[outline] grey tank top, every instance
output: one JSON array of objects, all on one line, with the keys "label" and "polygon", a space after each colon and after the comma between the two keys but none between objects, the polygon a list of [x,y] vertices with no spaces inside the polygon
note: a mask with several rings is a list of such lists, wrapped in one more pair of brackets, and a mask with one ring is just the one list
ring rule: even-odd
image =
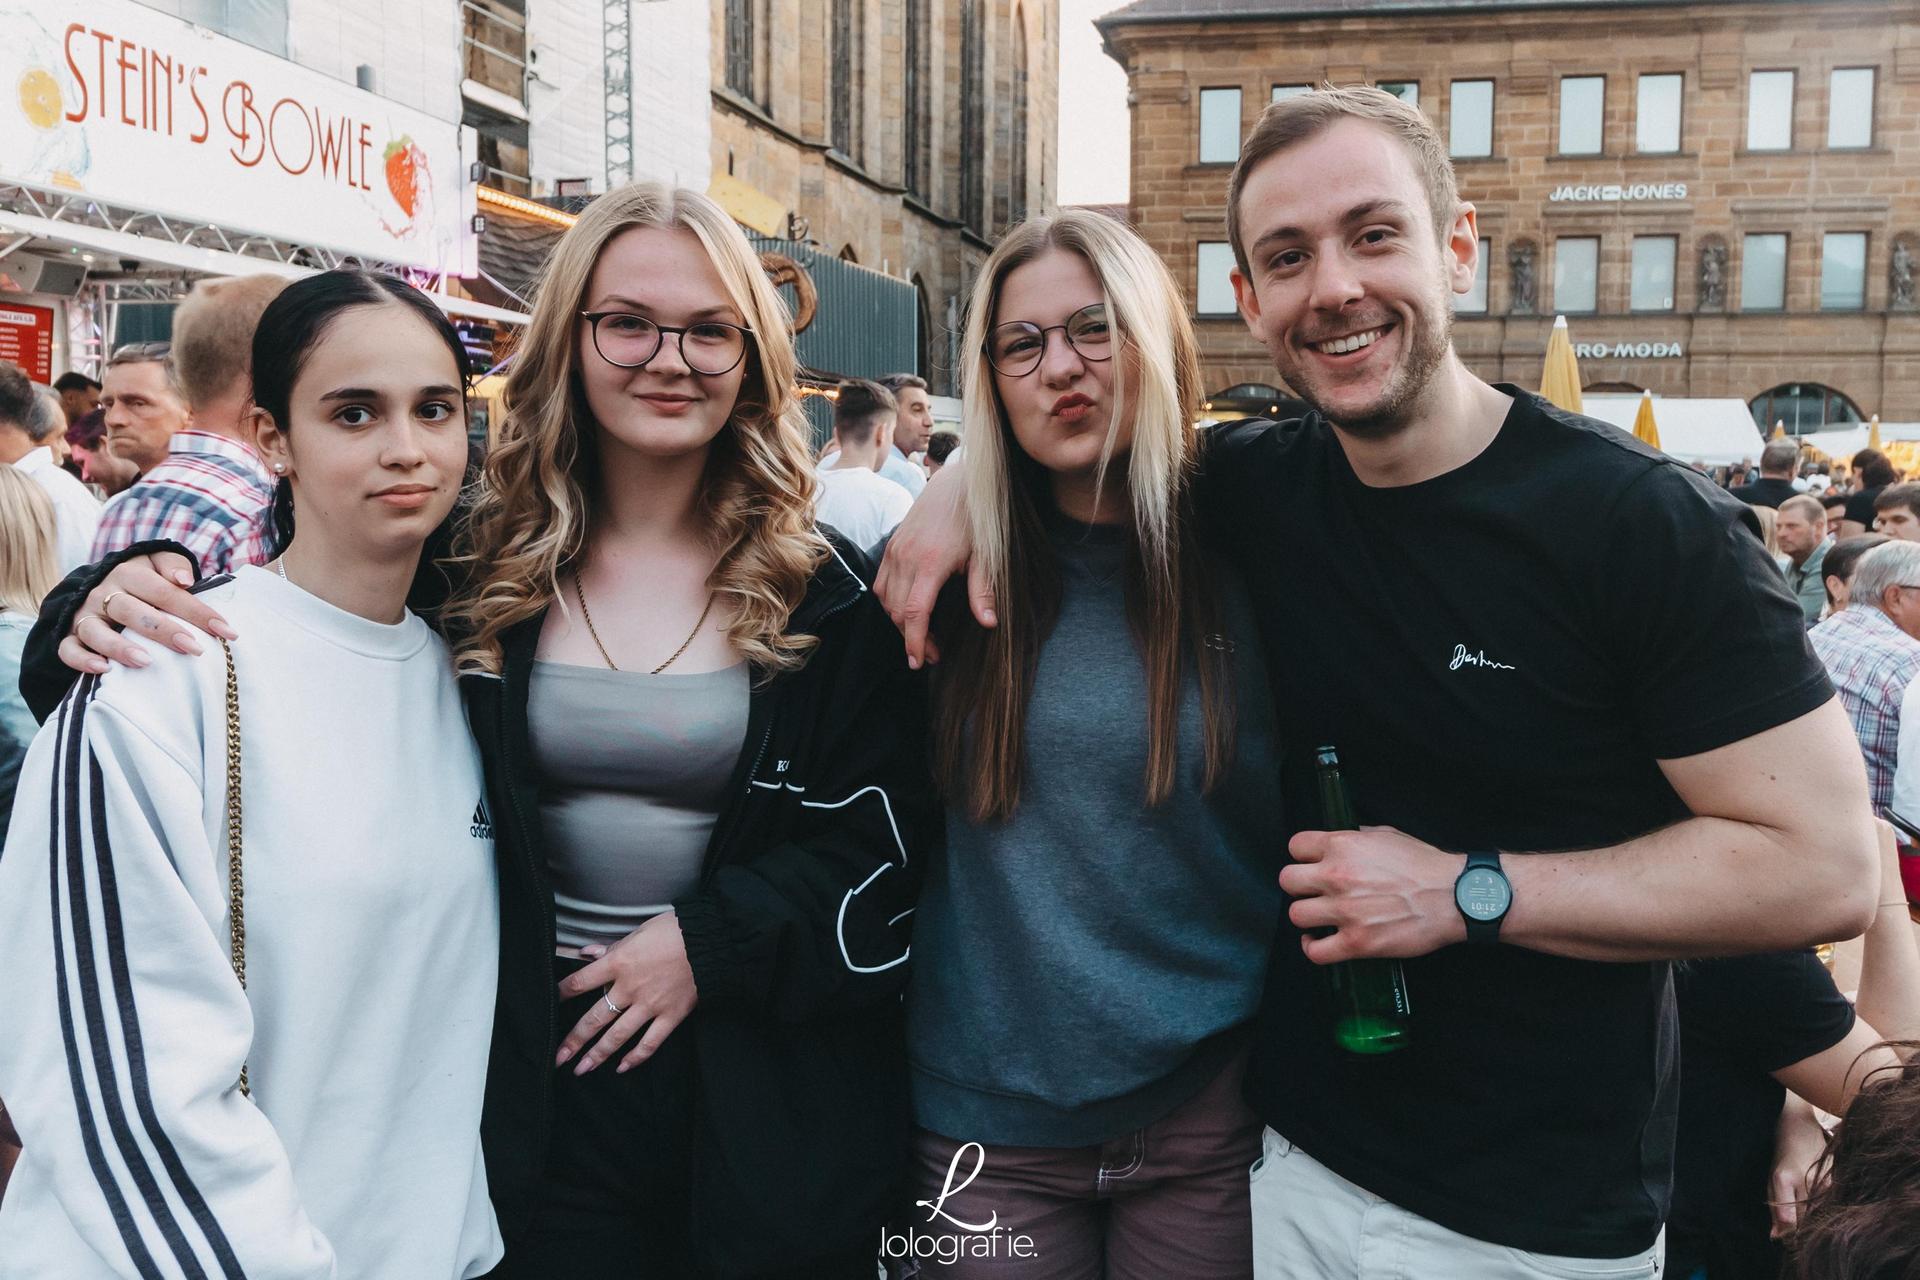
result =
[{"label": "grey tank top", "polygon": [[532,761],[538,781],[548,870],[555,891],[557,942],[568,946],[617,941],[697,885],[707,844],[746,734],[749,697],[748,664],[708,673],[647,675],[536,660],[531,677],[528,714]]}]

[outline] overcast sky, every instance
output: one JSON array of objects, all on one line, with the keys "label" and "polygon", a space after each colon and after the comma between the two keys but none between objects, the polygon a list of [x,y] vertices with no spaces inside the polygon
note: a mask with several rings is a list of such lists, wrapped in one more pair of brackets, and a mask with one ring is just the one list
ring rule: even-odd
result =
[{"label": "overcast sky", "polygon": [[1126,203],[1129,191],[1129,119],[1126,104],[1126,78],[1119,65],[1105,53],[1092,20],[1123,6],[1126,0],[1059,0],[1061,31],[1059,85],[1060,134],[1058,183],[1060,204]]}]

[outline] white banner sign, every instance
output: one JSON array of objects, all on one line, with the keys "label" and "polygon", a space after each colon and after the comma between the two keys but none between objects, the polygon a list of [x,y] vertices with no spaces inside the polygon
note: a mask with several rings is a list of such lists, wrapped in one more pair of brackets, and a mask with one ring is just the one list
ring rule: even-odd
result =
[{"label": "white banner sign", "polygon": [[1653,184],[1563,185],[1553,190],[1548,198],[1552,202],[1595,203],[1653,200],[1686,200],[1688,189],[1685,183],[1670,182]]},{"label": "white banner sign", "polygon": [[477,246],[471,227],[475,196],[462,153],[461,128],[127,0],[0,0],[0,85],[13,92],[0,103],[0,179],[90,194],[104,202],[428,270],[471,275]]}]

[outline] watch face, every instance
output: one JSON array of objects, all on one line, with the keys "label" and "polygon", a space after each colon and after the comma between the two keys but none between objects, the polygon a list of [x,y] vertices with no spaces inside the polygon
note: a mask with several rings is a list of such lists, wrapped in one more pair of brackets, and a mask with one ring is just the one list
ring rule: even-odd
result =
[{"label": "watch face", "polygon": [[1482,921],[1492,921],[1503,917],[1511,903],[1511,888],[1505,877],[1490,868],[1481,867],[1467,871],[1456,883],[1455,895],[1458,908],[1471,919]]}]

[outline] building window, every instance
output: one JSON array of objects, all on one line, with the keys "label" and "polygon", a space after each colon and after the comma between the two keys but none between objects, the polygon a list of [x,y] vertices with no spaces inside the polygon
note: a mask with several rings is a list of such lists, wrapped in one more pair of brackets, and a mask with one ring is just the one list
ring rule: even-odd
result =
[{"label": "building window", "polygon": [[929,194],[927,115],[924,96],[930,80],[927,53],[928,0],[907,0],[905,8],[903,106],[904,160],[904,186],[924,200]]},{"label": "building window", "polygon": [[1603,151],[1605,76],[1579,76],[1560,78],[1559,155],[1597,155]]},{"label": "building window", "polygon": [[860,25],[855,15],[854,0],[832,0],[830,135],[831,146],[844,156],[855,157],[859,132],[857,80],[861,61]]},{"label": "building window", "polygon": [[751,100],[754,96],[755,14],[758,0],[726,0],[725,18],[726,38],[726,86],[732,91]]},{"label": "building window", "polygon": [[1461,314],[1483,314],[1488,311],[1489,279],[1493,261],[1490,238],[1481,238],[1478,242],[1478,259],[1472,287],[1466,294],[1452,294],[1454,310]]},{"label": "building window", "polygon": [[1200,315],[1229,315],[1237,311],[1230,275],[1235,263],[1230,244],[1223,242],[1202,242],[1197,245],[1196,259],[1197,269],[1195,312]]},{"label": "building window", "polygon": [[1824,310],[1858,310],[1865,306],[1867,238],[1866,233],[1828,233],[1823,237],[1822,250],[1820,307]]},{"label": "building window", "polygon": [[1599,242],[1598,237],[1562,237],[1556,241],[1554,249],[1554,310],[1563,313],[1589,313],[1597,310],[1597,278]]},{"label": "building window", "polygon": [[1753,151],[1790,149],[1792,142],[1792,121],[1795,72],[1788,71],[1756,71],[1751,73],[1749,83],[1747,149]]},{"label": "building window", "polygon": [[1015,8],[1012,19],[1012,77],[1013,109],[1011,159],[1011,202],[1010,221],[1014,223],[1024,221],[1027,215],[1028,177],[1029,82],[1024,9]]},{"label": "building window", "polygon": [[246,0],[243,4],[230,0],[186,0],[181,4],[165,6],[166,10],[181,18],[282,58],[288,57],[288,0]]},{"label": "building window", "polygon": [[1452,82],[1450,95],[1449,126],[1450,131],[1449,150],[1453,157],[1485,157],[1493,154],[1493,119],[1494,83],[1490,80],[1463,80]]},{"label": "building window", "polygon": [[1779,384],[1750,401],[1750,410],[1757,426],[1765,433],[1770,433],[1776,423],[1783,423],[1787,432],[1796,435],[1820,430],[1824,426],[1857,423],[1863,420],[1859,407],[1846,395],[1821,384]]},{"label": "building window", "polygon": [[1785,297],[1788,237],[1781,233],[1746,234],[1743,241],[1741,273],[1741,310],[1746,311],[1776,311],[1785,309]]},{"label": "building window", "polygon": [[1288,98],[1311,92],[1313,87],[1308,84],[1291,84],[1281,85],[1277,84],[1272,87],[1271,101],[1276,103]]},{"label": "building window", "polygon": [[1630,309],[1637,311],[1669,311],[1675,309],[1675,284],[1677,249],[1677,238],[1672,236],[1635,236],[1632,243]]},{"label": "building window", "polygon": [[985,177],[983,161],[986,146],[983,47],[983,0],[965,0],[962,7],[961,72],[961,108],[962,134],[960,156],[963,221],[978,233],[985,234]]},{"label": "building window", "polygon": [[1208,88],[1200,91],[1199,158],[1201,163],[1234,163],[1239,156],[1241,117],[1241,90],[1237,88]]},{"label": "building window", "polygon": [[1377,87],[1414,107],[1419,106],[1419,82],[1378,82]]},{"label": "building window", "polygon": [[1636,152],[1648,154],[1679,152],[1681,144],[1682,96],[1684,76],[1680,74],[1649,74],[1638,76],[1636,114]]},{"label": "building window", "polygon": [[1831,71],[1827,146],[1834,149],[1871,147],[1873,142],[1875,68],[1838,68]]}]

